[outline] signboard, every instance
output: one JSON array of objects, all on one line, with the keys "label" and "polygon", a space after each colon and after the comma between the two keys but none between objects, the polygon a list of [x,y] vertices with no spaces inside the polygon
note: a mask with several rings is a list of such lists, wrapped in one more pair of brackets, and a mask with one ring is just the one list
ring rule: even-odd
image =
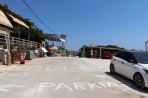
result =
[{"label": "signboard", "polygon": [[60,35],[60,39],[61,38],[66,40],[66,35],[62,35],[64,34]]}]

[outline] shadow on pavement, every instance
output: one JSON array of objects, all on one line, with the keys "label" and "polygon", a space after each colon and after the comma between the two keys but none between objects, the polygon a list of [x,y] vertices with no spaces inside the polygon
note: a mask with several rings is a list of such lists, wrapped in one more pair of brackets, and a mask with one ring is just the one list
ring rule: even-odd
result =
[{"label": "shadow on pavement", "polygon": [[135,86],[133,83],[133,81],[121,75],[116,73],[117,74],[112,75],[114,74],[110,74],[110,72],[105,72],[106,74],[112,77],[120,82],[125,85],[131,88],[140,92],[148,94],[148,88],[143,89],[139,89],[136,87]]}]

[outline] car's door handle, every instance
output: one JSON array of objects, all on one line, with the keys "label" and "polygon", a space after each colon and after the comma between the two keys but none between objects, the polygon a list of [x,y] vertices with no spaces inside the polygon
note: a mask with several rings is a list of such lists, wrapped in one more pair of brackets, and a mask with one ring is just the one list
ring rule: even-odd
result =
[{"label": "car's door handle", "polygon": [[123,64],[124,64],[124,62],[120,62]]},{"label": "car's door handle", "polygon": [[116,61],[116,59],[113,60]]}]

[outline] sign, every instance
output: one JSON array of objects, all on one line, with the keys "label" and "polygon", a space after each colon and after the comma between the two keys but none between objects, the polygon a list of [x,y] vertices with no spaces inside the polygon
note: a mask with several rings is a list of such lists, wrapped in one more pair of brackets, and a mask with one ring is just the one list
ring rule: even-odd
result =
[{"label": "sign", "polygon": [[66,40],[66,35],[62,35],[64,34],[60,35],[60,39],[61,38]]}]

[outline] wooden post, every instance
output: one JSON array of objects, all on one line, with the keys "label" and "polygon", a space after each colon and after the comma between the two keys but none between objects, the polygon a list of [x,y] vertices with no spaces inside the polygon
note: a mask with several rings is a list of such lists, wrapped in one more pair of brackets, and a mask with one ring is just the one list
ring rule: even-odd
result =
[{"label": "wooden post", "polygon": [[100,46],[100,60],[102,57],[102,48]]},{"label": "wooden post", "polygon": [[37,42],[35,42],[35,46],[37,50]]},{"label": "wooden post", "polygon": [[25,40],[23,38],[23,46],[25,46]]},{"label": "wooden post", "polygon": [[14,47],[14,37],[12,37],[12,44]]},{"label": "wooden post", "polygon": [[11,65],[11,59],[10,46],[10,32],[8,32],[8,50],[7,61],[8,59],[7,65]]},{"label": "wooden post", "polygon": [[31,42],[31,48],[32,46],[32,40]]},{"label": "wooden post", "polygon": [[5,35],[5,39],[7,48],[6,56],[5,54],[6,58],[4,59],[6,59],[6,63],[7,65],[11,65],[11,60],[10,47],[10,32],[6,32],[8,33]]}]

